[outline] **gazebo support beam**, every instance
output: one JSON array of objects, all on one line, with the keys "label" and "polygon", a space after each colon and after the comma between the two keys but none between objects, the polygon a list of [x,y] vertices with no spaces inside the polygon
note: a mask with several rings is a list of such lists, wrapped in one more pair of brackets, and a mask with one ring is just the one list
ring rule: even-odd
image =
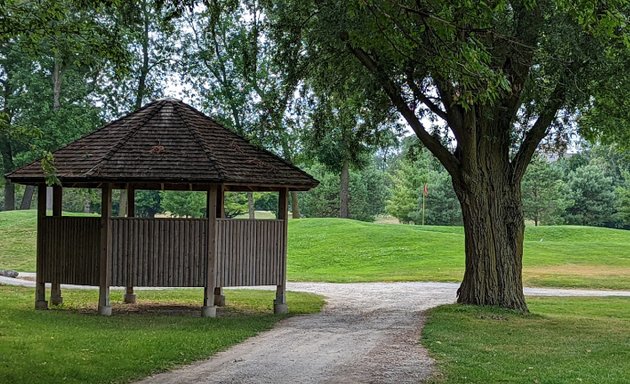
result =
[{"label": "gazebo support beam", "polygon": [[46,291],[43,270],[43,261],[44,257],[43,242],[44,231],[43,230],[44,223],[43,222],[46,216],[47,189],[45,184],[40,184],[38,187],[37,227],[37,241],[36,264],[36,280],[35,303],[35,309],[43,310],[48,308],[48,303],[46,300]]},{"label": "gazebo support beam", "polygon": [[[216,214],[217,218],[225,218],[225,210],[224,203],[225,189],[223,184],[219,184],[217,192],[217,199]],[[214,305],[221,307],[225,306],[225,296],[223,292],[223,287],[215,287],[214,292]]]},{"label": "gazebo support beam", "polygon": [[[55,217],[62,217],[63,190],[61,186],[54,185],[52,189],[53,194],[52,199],[52,215]],[[51,286],[51,305],[61,305],[63,302],[63,298],[61,292],[60,282],[53,279]]]},{"label": "gazebo support beam", "polygon": [[206,282],[204,288],[204,296],[202,312],[202,317],[216,317],[216,309],[214,293],[216,286],[216,248],[217,226],[216,222],[217,200],[217,186],[213,185],[208,189],[207,196],[207,203],[206,210],[208,218],[207,231],[207,249],[206,272]]},{"label": "gazebo support beam", "polygon": [[[127,185],[127,208],[126,217],[135,217],[135,187]],[[129,304],[135,304],[137,298],[135,292],[134,294],[134,289],[133,285],[127,285],[123,300],[124,303]]]},{"label": "gazebo support beam", "polygon": [[101,233],[100,244],[99,281],[99,300],[98,311],[100,315],[111,316],[112,312],[109,293],[111,280],[111,258],[112,230],[111,226],[112,204],[112,188],[111,184],[106,184],[102,186],[101,209],[101,214],[100,229]]},{"label": "gazebo support beam", "polygon": [[286,287],[287,241],[288,217],[288,188],[283,188],[279,190],[278,211],[278,219],[283,220],[284,241],[281,245],[282,249],[281,278],[281,283],[277,285],[276,296],[274,303],[274,314],[284,314],[288,312],[288,307],[286,303]]}]

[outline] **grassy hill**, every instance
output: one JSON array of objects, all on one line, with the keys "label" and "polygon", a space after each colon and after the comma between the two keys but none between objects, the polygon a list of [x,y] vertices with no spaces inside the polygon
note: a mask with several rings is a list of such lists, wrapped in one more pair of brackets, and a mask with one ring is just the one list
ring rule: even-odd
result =
[{"label": "grassy hill", "polygon": [[[343,282],[374,281],[459,281],[463,275],[464,263],[464,250],[463,229],[459,227],[417,226],[367,223],[350,220],[332,219],[302,219],[289,221],[289,252],[288,275],[291,281],[320,281]],[[524,282],[531,286],[555,286],[624,289],[630,289],[630,231],[601,228],[569,226],[528,227],[526,232],[524,264]],[[0,212],[0,269],[9,268],[24,271],[34,271],[35,259],[35,211],[30,211]]]},{"label": "grassy hill", "polygon": [[[289,233],[289,255],[288,276],[292,280],[347,282],[362,281],[458,281],[463,277],[464,263],[464,242],[463,227],[417,226],[367,223],[349,220],[333,219],[302,219],[290,222]],[[630,231],[602,228],[571,226],[527,227],[524,248],[524,283],[531,286],[555,286],[630,289]]]}]

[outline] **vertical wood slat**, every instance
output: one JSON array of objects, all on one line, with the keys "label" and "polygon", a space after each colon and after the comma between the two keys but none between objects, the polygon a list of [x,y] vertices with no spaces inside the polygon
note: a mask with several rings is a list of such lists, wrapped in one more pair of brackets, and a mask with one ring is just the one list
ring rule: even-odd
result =
[{"label": "vertical wood slat", "polygon": [[63,216],[55,217],[42,217],[41,228],[41,247],[44,257],[42,261],[42,270],[41,277],[46,282],[58,281],[59,283],[98,286],[99,282],[98,269],[99,265],[100,229],[100,217],[67,217]]},{"label": "vertical wood slat", "polygon": [[[117,286],[203,286],[206,250],[205,237],[206,219],[164,219],[112,218],[112,261],[116,267],[112,272],[112,285]],[[217,286],[275,285],[282,279],[283,255],[285,242],[282,220],[243,220],[217,219],[218,239]],[[47,283],[54,279],[66,284],[98,285],[98,258],[100,242],[99,218],[93,217],[43,217],[41,248],[45,256],[42,262],[42,277]],[[169,233],[175,234],[175,230],[180,234],[188,234],[180,237],[180,241],[175,243]],[[61,264],[64,268],[55,268]]]},{"label": "vertical wood slat", "polygon": [[205,238],[207,219],[155,219],[133,218],[113,218],[113,257],[119,266],[114,272],[112,279],[113,285],[154,286],[194,286],[199,287],[204,285],[206,252]]},{"label": "vertical wood slat", "polygon": [[256,285],[276,285],[282,282],[284,273],[280,270],[283,266],[285,235],[283,220],[249,220],[217,219],[218,235],[217,285],[222,287]]}]

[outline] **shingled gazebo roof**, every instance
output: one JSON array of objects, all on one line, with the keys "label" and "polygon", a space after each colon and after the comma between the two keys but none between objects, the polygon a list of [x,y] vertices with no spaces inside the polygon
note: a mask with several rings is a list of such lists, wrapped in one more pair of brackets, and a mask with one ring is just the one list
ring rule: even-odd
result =
[{"label": "shingled gazebo roof", "polygon": [[[53,153],[56,175],[63,184],[69,186],[95,186],[106,181],[115,185],[132,183],[149,188],[165,188],[183,189],[205,184],[222,183],[229,189],[236,190],[254,189],[261,190],[284,187],[294,190],[308,190],[318,185],[317,180],[279,157],[250,143],[192,107],[180,101],[172,99],[162,99],[151,103],[58,150]],[[44,182],[45,176],[39,160],[6,175],[11,181],[24,184],[35,184]]]}]

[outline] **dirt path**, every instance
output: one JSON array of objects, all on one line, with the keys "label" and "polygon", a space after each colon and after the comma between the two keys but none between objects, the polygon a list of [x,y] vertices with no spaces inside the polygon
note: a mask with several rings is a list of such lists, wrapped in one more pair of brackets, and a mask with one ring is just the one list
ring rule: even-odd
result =
[{"label": "dirt path", "polygon": [[[280,322],[272,329],[203,361],[144,379],[141,383],[368,383],[417,383],[432,374],[433,362],[418,342],[424,319],[424,310],[438,305],[453,302],[458,284],[448,283],[369,283],[347,284],[315,283],[288,283],[288,290],[309,292],[325,295],[328,303],[320,314],[293,317]],[[609,291],[527,288],[525,294],[543,296],[630,296],[630,291]],[[0,278],[0,283],[10,283],[33,286],[33,282],[16,279]]]},{"label": "dirt path", "polygon": [[[140,382],[144,384],[155,383],[417,383],[428,377],[432,373],[433,362],[418,342],[424,319],[424,310],[438,305],[453,302],[458,284],[442,283],[370,283],[348,284],[310,283],[289,283],[289,290],[311,292],[326,296],[328,303],[322,312],[315,315],[294,317],[281,322],[273,329],[216,355],[211,359],[145,379]],[[545,289],[526,289],[526,293],[534,295],[583,296],[623,295],[630,296],[630,292]]]},{"label": "dirt path", "polygon": [[456,286],[426,283],[420,284],[353,284],[291,283],[288,288],[292,290],[318,293],[327,297],[327,305],[321,313],[307,316],[298,316],[282,321],[273,329],[216,355],[212,358],[174,371],[147,378],[141,383],[370,383],[416,383],[431,373],[432,362],[418,342],[424,318],[423,311],[436,305],[453,302]]}]

